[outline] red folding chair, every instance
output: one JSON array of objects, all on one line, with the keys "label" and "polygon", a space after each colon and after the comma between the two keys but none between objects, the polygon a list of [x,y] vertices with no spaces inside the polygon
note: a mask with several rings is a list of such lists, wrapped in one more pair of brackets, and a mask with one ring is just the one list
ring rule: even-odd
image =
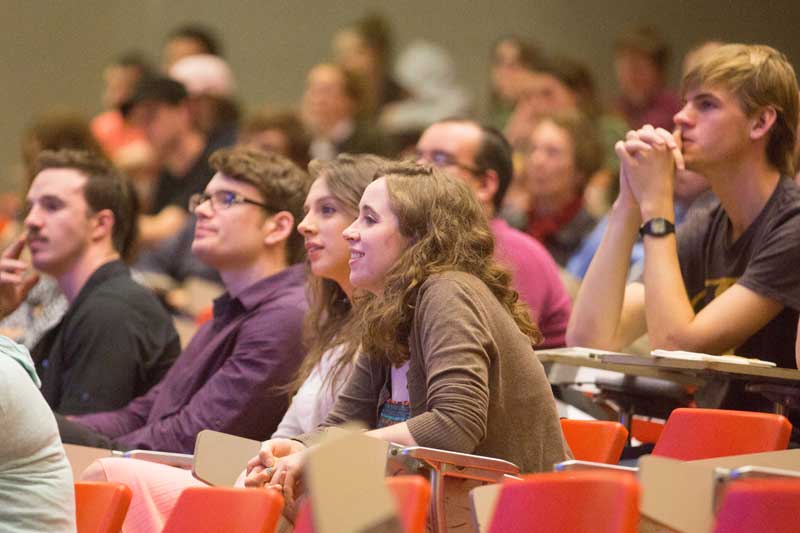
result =
[{"label": "red folding chair", "polygon": [[274,533],[284,505],[283,496],[276,490],[262,489],[249,489],[222,487],[194,487],[183,490],[163,529],[163,533],[213,533],[226,532],[249,533]]},{"label": "red folding chair", "polygon": [[610,421],[561,419],[561,427],[567,442],[576,460],[613,464],[618,463],[627,439],[628,432],[621,423]]},{"label": "red folding chair", "polygon": [[735,455],[782,450],[788,446],[791,430],[791,424],[784,416],[766,413],[713,409],[689,408],[678,408],[671,413],[651,454],[681,460],[695,460]]},{"label": "red folding chair", "polygon": [[722,502],[716,516],[715,533],[759,533],[763,532],[778,533],[797,533],[800,529],[797,514],[800,507],[800,479],[776,478],[768,479],[746,479],[730,482],[725,491]]},{"label": "red folding chair", "polygon": [[599,470],[543,473],[523,476],[522,481],[508,480],[502,486],[489,527],[489,533],[578,532],[590,531],[594,533],[635,533],[638,527],[639,515],[638,506],[639,484],[634,475],[626,472]]},{"label": "red folding chair", "polygon": [[[399,517],[405,533],[424,533],[426,529],[426,523],[431,495],[431,488],[426,479],[420,476],[412,475],[404,475],[386,478],[386,485],[394,499]],[[295,524],[294,533],[314,533],[312,508],[308,498],[301,505]]]},{"label": "red folding chair", "polygon": [[118,533],[121,529],[132,498],[132,493],[129,487],[121,483],[105,482],[95,482],[84,481],[75,483],[77,533]]}]

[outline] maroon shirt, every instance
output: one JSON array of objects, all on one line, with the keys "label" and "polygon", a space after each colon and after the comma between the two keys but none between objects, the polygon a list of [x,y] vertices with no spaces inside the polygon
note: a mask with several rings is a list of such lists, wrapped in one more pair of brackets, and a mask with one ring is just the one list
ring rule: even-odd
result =
[{"label": "maroon shirt", "polygon": [[651,100],[646,105],[639,107],[620,97],[616,103],[618,110],[626,120],[632,129],[637,129],[646,124],[650,124],[656,128],[661,127],[671,132],[674,126],[673,117],[682,107],[680,99],[677,94],[665,87]]},{"label": "maroon shirt", "polygon": [[203,429],[211,429],[259,440],[269,437],[276,428],[288,406],[289,398],[286,391],[277,390],[293,379],[304,355],[301,344],[303,318],[307,308],[305,293],[305,266],[295,265],[256,283],[234,299],[226,293],[214,302],[213,319],[201,327],[161,382],[147,393],[120,410],[74,417],[75,421],[110,438],[115,449],[149,449],[192,454],[197,433]]}]

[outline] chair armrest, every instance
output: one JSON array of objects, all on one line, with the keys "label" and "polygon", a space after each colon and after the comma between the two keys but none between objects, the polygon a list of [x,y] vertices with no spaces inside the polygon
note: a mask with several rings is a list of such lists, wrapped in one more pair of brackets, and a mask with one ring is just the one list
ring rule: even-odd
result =
[{"label": "chair armrest", "polygon": [[416,446],[408,447],[390,446],[389,453],[389,461],[403,463],[412,471],[421,467],[428,467],[440,472],[445,476],[473,479],[488,482],[497,482],[502,480],[505,475],[516,476],[520,471],[518,466],[505,460],[487,457]]},{"label": "chair armrest", "polygon": [[638,474],[638,468],[595,462],[575,460],[569,460],[554,464],[553,471],[565,471],[586,470],[599,469],[621,471],[629,472],[634,474]]},{"label": "chair armrest", "polygon": [[137,459],[152,462],[164,464],[178,468],[191,469],[193,464],[194,456],[189,454],[185,454],[168,452],[162,452],[146,450],[140,450],[121,451],[116,451],[112,452],[114,456]]}]

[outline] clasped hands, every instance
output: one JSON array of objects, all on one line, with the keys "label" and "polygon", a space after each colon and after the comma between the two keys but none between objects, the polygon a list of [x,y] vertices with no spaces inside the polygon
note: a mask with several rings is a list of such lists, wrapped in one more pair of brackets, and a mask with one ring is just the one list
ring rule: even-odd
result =
[{"label": "clasped hands", "polygon": [[655,128],[649,124],[637,130],[632,130],[627,133],[625,140],[618,141],[615,146],[615,150],[620,160],[620,192],[619,201],[629,207],[638,206],[644,220],[653,216],[670,216],[673,211],[673,197],[675,172],[684,170],[685,166],[681,147],[680,132],[671,133],[662,128]]},{"label": "clasped hands", "polygon": [[285,500],[285,514],[290,516],[294,514],[294,502],[303,493],[302,478],[302,471],[305,455],[306,446],[301,442],[288,439],[278,438],[263,442],[258,455],[248,461],[244,483],[246,487],[275,489],[282,492]]}]

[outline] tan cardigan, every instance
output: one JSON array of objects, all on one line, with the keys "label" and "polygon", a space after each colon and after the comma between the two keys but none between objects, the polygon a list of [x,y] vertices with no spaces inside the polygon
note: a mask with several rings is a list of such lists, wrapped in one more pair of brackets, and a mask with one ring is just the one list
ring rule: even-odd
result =
[{"label": "tan cardigan", "polygon": [[[511,317],[484,283],[472,275],[460,272],[449,272],[429,277],[420,287],[409,343],[408,389],[412,416],[407,422],[411,434],[420,446],[501,458],[517,464],[523,472],[549,471],[554,463],[570,458],[571,454],[563,438],[553,396],[542,366],[535,355],[528,338],[522,334]],[[364,355],[358,359],[351,377],[320,428],[354,420],[364,421],[369,427],[375,427],[381,407],[390,395],[390,367],[384,359]],[[297,439],[305,442],[311,435],[303,435]]]}]

